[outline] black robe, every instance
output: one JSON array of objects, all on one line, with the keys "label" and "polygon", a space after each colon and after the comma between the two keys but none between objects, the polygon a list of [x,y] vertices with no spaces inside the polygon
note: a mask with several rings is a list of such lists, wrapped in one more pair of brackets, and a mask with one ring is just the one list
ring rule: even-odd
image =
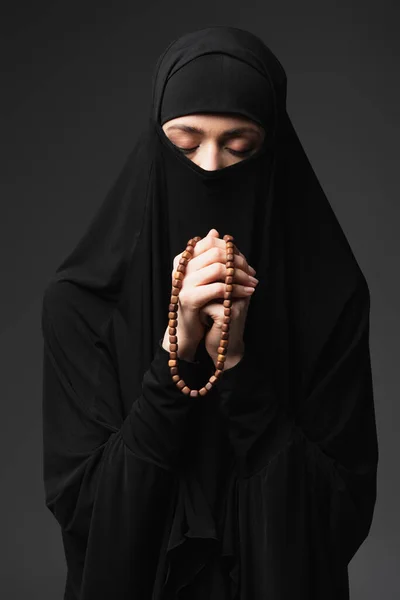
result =
[{"label": "black robe", "polygon": [[[222,402],[217,406],[212,395],[190,401],[173,384],[168,367],[169,353],[159,344],[153,360],[143,379],[142,394],[133,401],[130,413],[123,413],[117,374],[103,341],[91,329],[81,313],[86,298],[69,282],[57,282],[47,289],[43,308],[44,353],[45,477],[51,492],[46,503],[61,526],[68,569],[65,600],[141,599],[160,598],[166,578],[173,591],[189,584],[181,598],[234,598],[240,580],[240,598],[281,600],[293,598],[342,600],[348,597],[347,565],[368,533],[374,502],[363,441],[373,427],[367,349],[366,345],[368,308],[361,293],[355,294],[344,310],[339,323],[324,353],[331,366],[320,381],[326,399],[324,410],[313,404],[298,422],[288,420],[275,403],[266,403],[264,373],[253,372],[245,357],[225,373],[218,383]],[[204,420],[206,427],[197,429],[231,449],[230,470],[220,474],[214,456],[196,457],[197,439],[191,439],[190,419],[195,415]],[[194,387],[204,382],[207,371],[199,360],[192,363],[179,359],[181,376]],[[343,454],[348,443],[348,466],[342,465],[334,456],[340,438]],[[357,314],[355,328],[347,330],[347,321]],[[348,390],[340,384],[343,371],[348,379]],[[166,565],[168,553],[173,567],[169,572]],[[330,431],[332,444],[328,435],[321,440],[322,431]],[[106,325],[112,328],[117,314]],[[214,502],[219,487],[219,506]],[[205,464],[205,472],[195,465]],[[345,399],[358,398],[346,405]]]},{"label": "black robe", "polygon": [[[295,600],[347,600],[349,596],[348,563],[369,533],[376,497],[377,443],[369,347],[369,288],[310,166],[285,111],[281,108],[277,144],[260,155],[217,173],[203,173],[167,143],[152,122],[83,238],[46,287],[43,298],[42,327],[44,341],[43,388],[44,478],[47,505],[60,525],[68,570],[64,600]],[[205,235],[212,226],[234,237],[261,279],[250,306],[246,323],[244,356],[238,364],[227,370],[206,397],[188,398],[173,384],[168,366],[169,353],[160,345],[166,324],[172,258],[193,235]],[[169,69],[203,51],[202,43],[234,54],[242,35],[239,54],[251,63],[257,53],[269,62],[251,35],[232,28],[211,28],[190,37],[169,49],[158,72],[164,80]],[[200,388],[215,369],[202,343],[193,362],[179,359],[179,372],[191,388]],[[188,214],[167,212],[173,201],[182,206],[189,197],[194,202]],[[228,213],[226,201],[247,193],[249,199],[242,212],[240,202]],[[284,98],[285,78],[275,62],[275,87]]]}]

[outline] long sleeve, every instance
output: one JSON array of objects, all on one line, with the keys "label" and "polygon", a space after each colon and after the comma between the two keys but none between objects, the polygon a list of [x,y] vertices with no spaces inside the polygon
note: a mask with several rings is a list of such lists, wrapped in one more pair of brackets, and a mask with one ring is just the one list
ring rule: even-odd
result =
[{"label": "long sleeve", "polygon": [[335,600],[348,598],[347,565],[369,533],[376,497],[376,481],[378,454],[369,347],[369,295],[361,288],[348,300],[336,325],[319,358],[308,392],[292,413],[287,413],[269,388],[265,373],[254,368],[251,359],[245,354],[241,361],[226,372],[218,383],[222,411],[229,424],[229,436],[236,455],[239,484],[239,522],[243,597],[260,598],[269,597],[274,600],[290,598]]},{"label": "long sleeve", "polygon": [[[44,477],[46,505],[60,524],[68,569],[65,600],[119,600],[137,598],[150,599],[155,592],[156,570],[163,568],[159,560],[167,543],[177,480],[175,472],[191,402],[172,382],[168,365],[168,353],[159,345],[149,369],[144,373],[141,396],[132,399],[132,408],[127,416],[122,414],[119,384],[115,367],[101,339],[82,318],[82,299],[77,288],[67,283],[57,283],[47,288],[43,298],[42,327],[44,342],[43,369],[43,409]],[[200,363],[180,360],[180,374],[195,378]]]}]

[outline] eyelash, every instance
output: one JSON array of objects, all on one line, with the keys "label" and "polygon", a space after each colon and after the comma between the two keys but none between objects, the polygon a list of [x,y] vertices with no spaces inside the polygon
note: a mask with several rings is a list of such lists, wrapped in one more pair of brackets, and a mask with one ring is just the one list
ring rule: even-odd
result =
[{"label": "eyelash", "polygon": [[[251,153],[253,149],[251,149],[244,151],[236,151],[231,149],[227,149],[232,155],[237,156],[245,156]],[[177,146],[177,148],[183,152],[184,154],[188,154],[194,151],[197,147],[189,149],[184,149]]]}]

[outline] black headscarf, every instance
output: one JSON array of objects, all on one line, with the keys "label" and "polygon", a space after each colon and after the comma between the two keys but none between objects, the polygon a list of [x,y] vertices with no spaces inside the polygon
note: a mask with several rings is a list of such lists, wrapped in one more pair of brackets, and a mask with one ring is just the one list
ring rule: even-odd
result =
[{"label": "black headscarf", "polygon": [[[57,269],[55,278],[77,283],[114,308],[117,304],[124,321],[117,335],[136,340],[131,349],[135,372],[129,371],[127,402],[139,391],[142,379],[166,326],[173,258],[185,248],[187,240],[196,235],[205,236],[211,228],[216,228],[222,237],[226,233],[233,235],[237,246],[257,272],[259,283],[250,303],[244,337],[246,350],[273,366],[271,373],[283,402],[295,403],[310,386],[315,362],[347,301],[358,287],[368,296],[366,282],[340,226],[307,158],[286,111],[286,75],[278,60],[259,38],[248,32],[234,28],[216,26],[187,34],[170,44],[158,61],[154,75],[152,108],[148,126],[140,136],[126,164],[79,244]],[[160,116],[164,91],[184,67],[207,56],[207,69],[215,57],[216,66],[204,86],[196,86],[197,110],[231,112],[259,120],[266,130],[264,144],[256,154],[238,163],[216,171],[205,171],[194,163],[172,144],[162,130]],[[235,94],[212,97],[208,92],[219,80],[225,56],[231,72],[236,67],[251,87],[260,76],[267,82],[261,88],[261,98],[267,100],[267,107],[258,104],[233,86]],[[168,96],[168,107],[177,98],[175,115],[169,107],[168,119],[184,113],[182,101],[173,90]],[[195,107],[192,93],[185,106]],[[201,67],[194,72],[205,73]],[[116,335],[115,344],[122,343]]]},{"label": "black headscarf", "polygon": [[[250,301],[244,337],[246,355],[252,357],[276,398],[288,414],[300,420],[304,431],[350,472],[359,460],[366,469],[348,480],[356,501],[368,497],[365,514],[372,514],[376,453],[372,389],[363,387],[363,403],[348,369],[337,364],[337,388],[343,393],[331,396],[321,384],[335,365],[329,343],[333,339],[343,362],[349,350],[347,344],[362,311],[360,373],[354,376],[360,380],[369,374],[368,333],[369,292],[367,284],[341,228],[307,158],[286,111],[286,75],[279,61],[260,39],[246,31],[230,27],[211,27],[184,35],[170,44],[158,61],[154,77],[150,117],[122,171],[78,245],[58,268],[54,280],[72,282],[88,293],[88,305],[101,307],[89,316],[92,329],[113,325],[102,332],[118,370],[124,415],[129,413],[133,399],[139,395],[144,372],[148,369],[167,324],[173,258],[185,248],[188,238],[206,235],[211,228],[234,236],[238,248],[256,270],[260,282]],[[251,157],[220,170],[204,171],[175,147],[162,130],[162,123],[172,117],[193,112],[229,113],[247,116],[262,125],[266,132],[263,146]],[[215,453],[218,435],[202,437],[203,452]],[[348,428],[331,430],[330,418],[341,411]],[[321,424],[316,432],[313,421],[319,417]],[[108,312],[114,319],[103,318]]]}]

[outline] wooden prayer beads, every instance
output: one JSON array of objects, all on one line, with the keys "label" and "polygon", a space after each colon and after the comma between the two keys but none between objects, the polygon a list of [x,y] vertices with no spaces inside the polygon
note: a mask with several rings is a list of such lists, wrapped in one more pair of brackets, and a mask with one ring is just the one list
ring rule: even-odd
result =
[{"label": "wooden prayer beads", "polygon": [[227,287],[224,296],[223,307],[224,305],[224,322],[222,329],[220,344],[218,348],[217,367],[214,373],[209,379],[205,386],[197,390],[190,389],[178,373],[178,342],[176,333],[178,320],[178,298],[188,262],[192,257],[196,245],[202,238],[197,236],[189,240],[180,260],[176,270],[173,274],[172,288],[168,314],[169,320],[169,327],[170,359],[168,362],[172,378],[177,387],[183,393],[192,397],[203,396],[207,394],[222,374],[228,348],[229,331],[231,316],[232,294],[232,285],[235,273],[234,260],[234,237],[226,234],[223,238],[226,243],[226,272],[225,283]]}]

